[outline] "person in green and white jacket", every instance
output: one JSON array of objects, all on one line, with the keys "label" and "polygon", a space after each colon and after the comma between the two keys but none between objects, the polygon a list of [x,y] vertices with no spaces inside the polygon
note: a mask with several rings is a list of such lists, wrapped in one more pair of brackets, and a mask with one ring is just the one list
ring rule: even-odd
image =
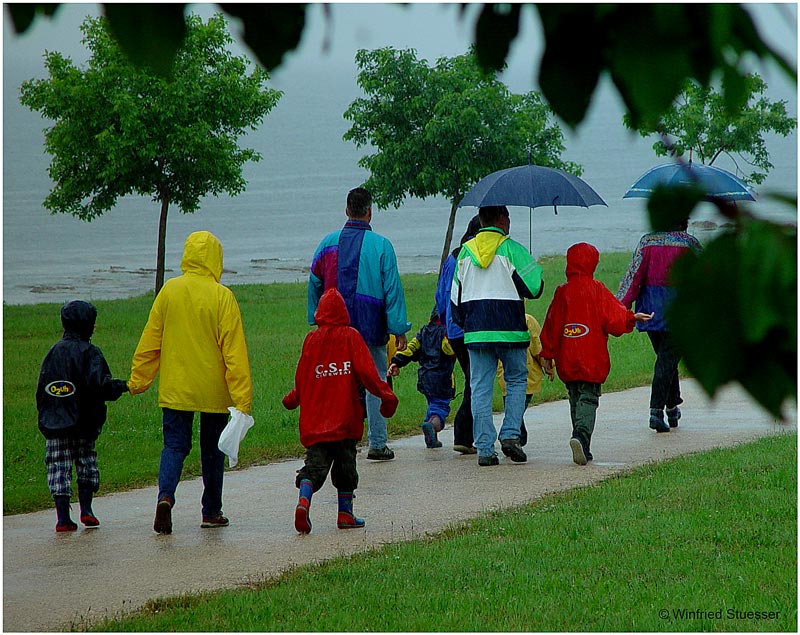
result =
[{"label": "person in green and white jacket", "polygon": [[498,361],[502,362],[507,390],[504,421],[499,433],[502,452],[514,462],[525,462],[527,457],[520,445],[520,425],[524,409],[527,374],[526,352],[530,339],[525,317],[524,298],[534,299],[541,296],[543,289],[542,269],[526,248],[509,237],[510,219],[506,206],[489,206],[480,208],[479,213],[482,228],[475,237],[464,244],[458,256],[451,290],[452,318],[464,331],[464,339],[470,358],[474,444],[478,451],[478,465],[483,466],[499,465],[494,446],[498,436],[493,423],[491,407],[494,380]]}]

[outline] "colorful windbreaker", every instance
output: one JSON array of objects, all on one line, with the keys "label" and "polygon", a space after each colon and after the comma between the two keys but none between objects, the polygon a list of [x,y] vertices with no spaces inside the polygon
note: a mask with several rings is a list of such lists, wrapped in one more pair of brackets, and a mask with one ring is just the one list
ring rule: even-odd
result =
[{"label": "colorful windbreaker", "polygon": [[308,289],[308,323],[315,324],[314,315],[322,293],[330,288],[336,288],[343,297],[353,326],[362,336],[368,346],[383,346],[388,342],[389,334],[400,335],[405,334],[411,326],[407,319],[405,299],[399,276],[394,248],[387,239],[373,232],[368,222],[348,219],[343,229],[330,234],[323,239],[316,251],[312,261]]},{"label": "colorful windbreaker", "polygon": [[380,378],[373,359],[360,334],[349,325],[350,321],[343,298],[336,289],[329,289],[321,297],[314,318],[319,327],[306,335],[295,376],[295,386],[283,399],[283,406],[289,409],[300,407],[299,429],[302,446],[307,447],[323,442],[331,442],[349,439],[360,440],[363,435],[363,421],[366,415],[363,405],[359,399],[359,385],[363,385],[369,392],[381,398],[381,413],[388,418],[394,414],[398,401],[388,384]]},{"label": "colorful windbreaker", "polygon": [[510,239],[503,230],[495,227],[480,229],[478,235],[464,244],[458,256],[451,291],[451,309],[453,320],[463,328],[465,345],[469,348],[504,346],[511,348],[523,348],[528,346],[530,338],[525,319],[524,298],[539,298],[543,289],[542,268],[522,245]]},{"label": "colorful windbreaker", "polygon": [[651,321],[636,324],[639,331],[667,331],[665,312],[673,299],[675,292],[669,283],[669,273],[674,262],[688,251],[700,252],[702,248],[698,240],[686,232],[675,231],[673,232],[653,232],[643,236],[634,252],[631,262],[615,296],[629,309],[636,302],[636,311],[655,314]]},{"label": "colorful windbreaker", "polygon": [[227,413],[229,405],[249,414],[251,409],[252,389],[248,355],[239,306],[231,290],[219,283],[223,265],[222,245],[214,235],[206,231],[191,233],[186,241],[181,264],[183,275],[167,281],[155,299],[147,322],[134,355],[129,385],[132,395],[148,390],[160,370],[159,393],[159,406],[179,410],[199,412]]},{"label": "colorful windbreaker", "polygon": [[593,278],[599,259],[599,253],[595,247],[587,243],[579,243],[570,247],[567,252],[566,276],[567,281],[556,288],[552,302],[548,309],[540,337],[542,345],[541,358],[555,360],[558,376],[563,382],[580,381],[602,384],[606,379],[610,370],[610,361],[607,345],[608,335],[620,336],[632,331],[635,323],[634,314],[620,303],[605,285]]}]

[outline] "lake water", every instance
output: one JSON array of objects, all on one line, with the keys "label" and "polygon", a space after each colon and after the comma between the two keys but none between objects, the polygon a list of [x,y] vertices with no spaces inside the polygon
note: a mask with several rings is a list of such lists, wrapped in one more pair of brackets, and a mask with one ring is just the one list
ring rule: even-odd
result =
[{"label": "lake water", "polygon": [[[263,154],[263,161],[245,166],[248,189],[237,197],[208,198],[194,215],[183,215],[172,206],[167,231],[166,278],[178,275],[183,243],[188,233],[205,228],[218,236],[224,247],[225,272],[222,281],[228,285],[307,280],[307,265],[320,238],[343,224],[346,192],[366,180],[367,173],[356,165],[363,152],[341,139],[350,125],[341,115],[359,94],[354,67],[324,62],[293,68],[291,73],[276,73],[272,85],[286,93],[258,130],[241,142]],[[4,66],[3,175],[3,302],[11,304],[58,302],[73,298],[108,299],[143,293],[153,287],[159,205],[145,197],[126,197],[110,212],[89,224],[65,215],[50,216],[41,204],[51,187],[47,173],[50,157],[44,153],[42,129],[49,123],[18,105],[18,85],[32,74],[28,66],[6,62]],[[529,223],[532,218],[530,247],[534,255],[561,254],[574,242],[589,241],[603,251],[631,251],[647,228],[643,199],[621,200],[626,189],[648,168],[662,162],[651,150],[652,141],[624,130],[619,100],[606,80],[597,94],[588,120],[567,139],[563,158],[583,165],[583,178],[601,195],[609,207],[576,208],[560,207],[557,217],[551,208],[511,208],[512,237],[529,245]],[[399,210],[375,211],[372,229],[392,239],[402,274],[437,270],[451,205],[439,197],[425,200],[408,199]],[[768,146],[775,169],[759,192],[774,190],[797,196],[797,138],[790,138],[769,137]],[[795,222],[796,211],[762,196],[752,209],[762,216]],[[788,99],[790,114],[796,115],[796,92],[778,76],[766,79],[771,86],[770,99]],[[453,238],[458,240],[475,208],[463,208],[458,214]],[[515,93],[533,89],[526,77],[510,77],[505,80]],[[715,219],[712,208],[706,205],[697,219]],[[698,238],[708,238],[707,232],[697,229]]]}]

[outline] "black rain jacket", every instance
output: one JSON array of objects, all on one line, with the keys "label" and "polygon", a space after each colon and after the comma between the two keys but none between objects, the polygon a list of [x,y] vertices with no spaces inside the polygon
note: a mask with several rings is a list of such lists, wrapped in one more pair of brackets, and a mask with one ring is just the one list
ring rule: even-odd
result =
[{"label": "black rain jacket", "polygon": [[61,318],[64,329],[63,338],[50,349],[41,366],[36,395],[39,429],[46,438],[77,438],[93,440],[97,438],[106,420],[107,410],[105,402],[117,400],[128,388],[125,380],[113,379],[108,365],[100,349],[90,343],[97,315],[95,306],[83,301],[72,301],[62,307]]}]

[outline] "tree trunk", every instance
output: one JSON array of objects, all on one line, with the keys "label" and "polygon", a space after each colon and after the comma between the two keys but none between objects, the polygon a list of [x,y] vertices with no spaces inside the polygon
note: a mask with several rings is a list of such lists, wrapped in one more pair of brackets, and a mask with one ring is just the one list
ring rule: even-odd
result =
[{"label": "tree trunk", "polygon": [[457,207],[458,196],[457,196],[452,204],[443,249],[440,261],[440,269],[450,253],[453,232]]},{"label": "tree trunk", "polygon": [[157,295],[163,286],[165,273],[165,247],[168,209],[170,200],[168,195],[163,195],[159,223],[158,236],[157,259],[155,285],[155,294]]}]

